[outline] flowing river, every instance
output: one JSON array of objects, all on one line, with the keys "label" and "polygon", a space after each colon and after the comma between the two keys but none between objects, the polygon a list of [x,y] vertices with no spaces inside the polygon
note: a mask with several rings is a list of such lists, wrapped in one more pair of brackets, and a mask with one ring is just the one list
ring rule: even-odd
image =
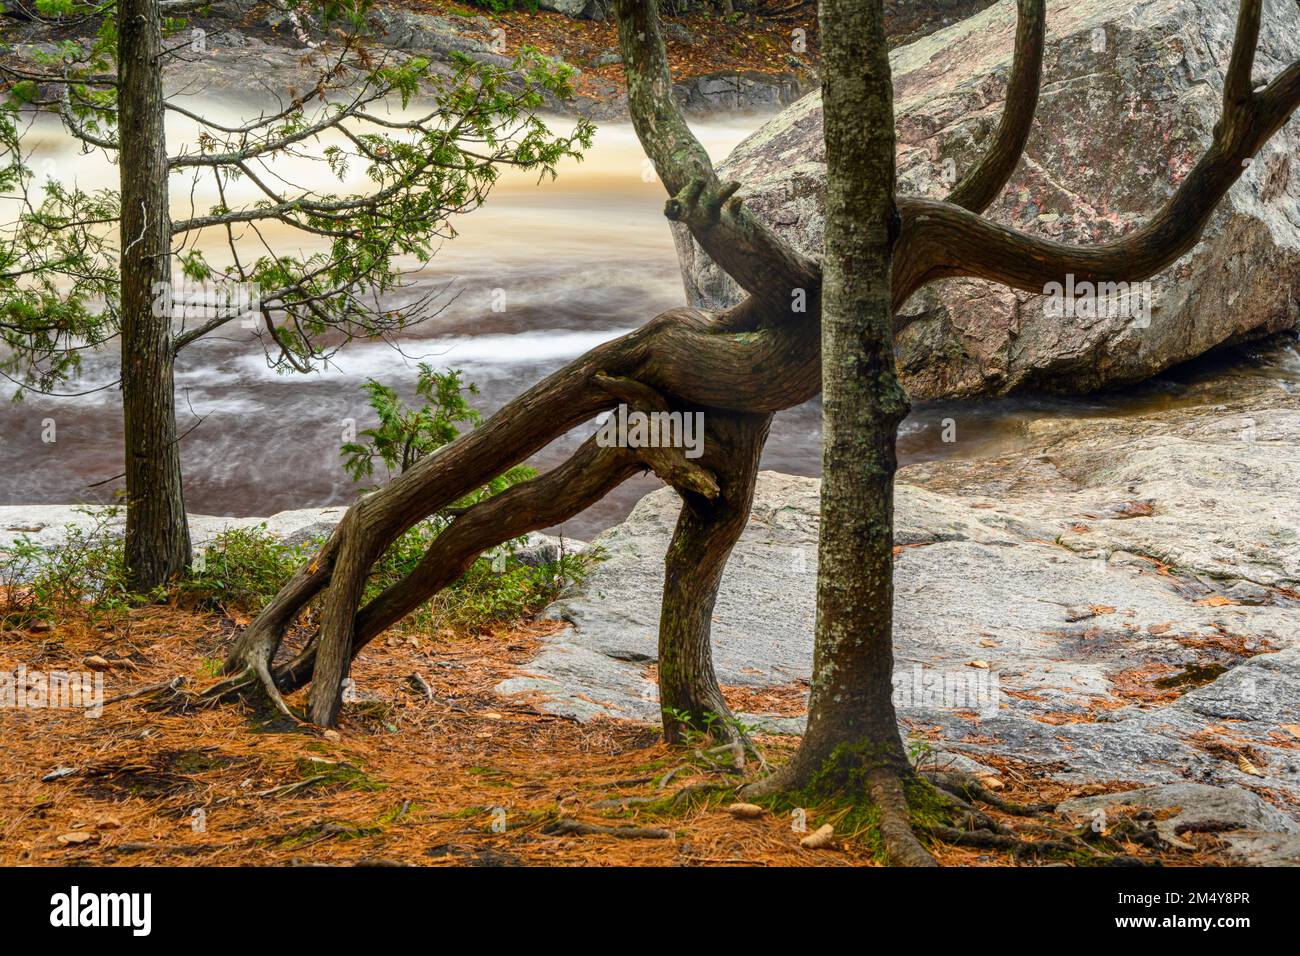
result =
[{"label": "flowing river", "polygon": [[[268,515],[279,510],[348,503],[359,491],[342,470],[339,448],[349,421],[359,430],[374,423],[360,387],[370,378],[393,386],[412,401],[418,362],[459,369],[481,390],[473,402],[485,415],[591,347],[684,302],[682,283],[663,210],[663,187],[643,177],[643,154],[629,125],[604,125],[583,163],[566,162],[553,183],[515,172],[503,176],[484,207],[456,220],[457,233],[392,305],[441,289],[441,312],[402,336],[400,352],[383,343],[355,342],[342,349],[327,368],[308,374],[281,374],[269,368],[261,342],[235,324],[183,351],[176,367],[177,409],[189,511],[219,515]],[[115,351],[86,355],[81,378],[59,389],[76,397],[27,394],[21,403],[0,402],[0,505],[109,501],[122,467],[122,426]],[[976,401],[920,403],[901,429],[901,462],[1002,454],[1018,447],[1027,421],[1050,416],[1118,416],[1145,413],[1179,403],[1190,384],[1230,385],[1242,376],[1264,376],[1291,388],[1300,387],[1300,359],[1293,340],[1202,359],[1135,388],[1082,398],[1028,397]],[[764,456],[763,467],[807,476],[820,473],[820,403],[815,401],[777,415]],[[115,185],[118,170],[98,156],[83,156],[55,131],[40,139],[33,165],[59,176],[74,175],[83,187]],[[567,536],[586,538],[621,519],[658,480],[642,476],[563,526]],[[696,124],[697,135],[718,160],[762,121],[739,116]],[[590,428],[576,431],[538,454],[532,463],[543,470],[561,461],[589,433]],[[301,238],[283,229],[262,230],[267,239],[302,246]],[[960,440],[943,442],[943,421],[955,419]],[[177,218],[192,214],[187,192],[173,208]],[[213,197],[199,192],[197,205],[201,212]],[[187,131],[168,130],[173,143]]]}]

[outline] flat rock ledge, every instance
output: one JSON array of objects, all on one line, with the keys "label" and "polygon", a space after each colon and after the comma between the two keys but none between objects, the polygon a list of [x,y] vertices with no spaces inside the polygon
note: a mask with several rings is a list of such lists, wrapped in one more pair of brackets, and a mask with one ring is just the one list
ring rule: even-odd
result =
[{"label": "flat rock ledge", "polygon": [[[1234,787],[1274,808],[1250,826],[1279,834],[1280,820],[1295,821],[1300,797],[1300,399],[1278,386],[1243,400],[1137,418],[1039,421],[1028,427],[1026,451],[1005,458],[935,463],[903,469],[897,493],[896,700],[903,732],[929,742],[938,758],[997,776],[980,758],[1011,759],[1065,782]],[[581,586],[544,613],[569,625],[548,638],[539,656],[497,690],[541,696],[546,710],[575,717],[658,722],[657,690],[649,666],[655,662],[663,559],[679,507],[676,494],[666,487],[643,498],[626,521],[595,539],[609,554]],[[779,713],[744,715],[770,732],[799,733],[812,658],[819,481],[765,471],[760,477],[752,516],[729,564],[713,618],[713,653],[720,682],[747,700],[784,700]],[[1243,854],[1272,859],[1298,854],[1294,839],[1250,843],[1242,836]]]},{"label": "flat rock ledge", "polygon": [[[53,551],[65,545],[73,528],[105,539],[124,535],[125,511],[96,505],[0,505],[0,561],[20,540],[25,539],[44,551]],[[237,517],[188,514],[193,551],[212,545],[224,533],[235,530],[258,530],[282,545],[293,547],[307,546],[328,536],[346,513],[346,506],[286,510],[267,517]],[[554,561],[560,552],[560,539],[534,532],[526,536],[524,542],[512,552],[525,563],[540,564]],[[568,554],[578,553],[587,547],[586,543],[565,538],[562,546]]]},{"label": "flat rock ledge", "polygon": [[[77,528],[86,534],[98,530],[105,536],[120,536],[124,533],[125,511],[94,505],[13,505],[0,507],[0,557],[22,537],[44,550],[55,550],[66,542],[70,529]],[[307,544],[319,537],[328,536],[347,510],[343,506],[283,511],[268,517],[227,517],[196,514],[188,515],[192,544],[195,549],[208,545],[222,533],[232,530],[252,530],[264,525],[267,534],[283,544],[294,546]]]}]

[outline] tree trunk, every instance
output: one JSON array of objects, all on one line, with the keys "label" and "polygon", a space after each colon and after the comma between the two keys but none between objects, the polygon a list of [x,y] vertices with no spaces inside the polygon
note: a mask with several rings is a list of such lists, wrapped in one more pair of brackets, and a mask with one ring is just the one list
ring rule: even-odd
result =
[{"label": "tree trunk", "polygon": [[823,461],[816,624],[812,684],[807,728],[793,761],[758,790],[814,790],[818,796],[842,795],[851,800],[869,798],[880,807],[884,841],[896,863],[933,863],[912,834],[901,779],[910,772],[892,700],[893,516],[897,428],[908,412],[908,400],[897,379],[893,343],[891,267],[898,226],[895,198],[895,141],[891,79],[881,0],[823,0],[820,6],[824,64],[823,97],[827,165],[827,203],[822,298]]},{"label": "tree trunk", "polygon": [[121,380],[125,433],[125,474],[127,495],[126,560],[131,586],[142,593],[163,584],[186,567],[190,559],[190,539],[186,521],[174,408],[173,361],[170,309],[155,306],[156,301],[170,302],[171,276],[167,165],[164,131],[164,105],[161,75],[161,18],[158,0],[120,0],[118,21],[119,119],[121,210]]},{"label": "tree trunk", "polygon": [[658,677],[662,721],[666,742],[681,742],[683,722],[703,731],[709,715],[715,716],[711,729],[720,739],[737,740],[740,736],[716,679],[711,650],[711,623],[718,590],[731,551],[747,523],[751,508],[759,460],[771,421],[771,415],[751,416],[706,411],[709,423],[707,449],[702,464],[715,472],[720,493],[713,501],[686,495],[665,560],[665,580],[659,632]]},{"label": "tree trunk", "polygon": [[809,722],[802,761],[820,767],[842,745],[869,752],[873,760],[896,764],[903,755],[892,704],[893,500],[896,431],[909,406],[896,376],[893,343],[890,274],[894,229],[895,144],[891,85],[881,1],[831,0],[820,5],[826,69],[823,89],[828,178],[822,317],[823,465],[815,653]]}]

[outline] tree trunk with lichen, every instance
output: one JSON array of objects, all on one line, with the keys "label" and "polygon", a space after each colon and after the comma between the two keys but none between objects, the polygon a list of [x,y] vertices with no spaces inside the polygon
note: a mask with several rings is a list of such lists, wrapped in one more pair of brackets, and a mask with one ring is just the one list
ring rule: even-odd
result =
[{"label": "tree trunk with lichen", "polygon": [[912,835],[902,781],[910,772],[892,700],[893,652],[893,514],[897,430],[910,406],[896,375],[892,325],[891,260],[898,233],[892,87],[881,0],[823,0],[820,11],[823,42],[823,94],[827,171],[827,203],[822,298],[823,460],[815,643],[808,725],[794,759],[767,783],[770,789],[815,791],[818,798],[871,799],[879,805],[888,848],[899,863],[933,862]]},{"label": "tree trunk with lichen", "polygon": [[121,381],[125,435],[125,478],[127,497],[125,557],[130,586],[143,594],[167,583],[189,564],[191,546],[184,503],[174,407],[173,350],[170,308],[158,308],[158,302],[171,302],[171,220],[169,208],[162,81],[158,61],[162,54],[161,17],[158,0],[121,0],[119,15],[119,91],[121,294]]},{"label": "tree trunk with lichen", "polygon": [[712,425],[708,434],[711,440],[702,463],[715,472],[720,492],[713,500],[687,492],[665,559],[665,578],[659,630],[658,684],[665,739],[672,744],[682,740],[683,725],[700,730],[708,729],[721,739],[736,740],[741,736],[717,682],[712,660],[711,623],[721,579],[732,549],[746,525],[750,513],[760,457],[772,416],[705,413]]}]

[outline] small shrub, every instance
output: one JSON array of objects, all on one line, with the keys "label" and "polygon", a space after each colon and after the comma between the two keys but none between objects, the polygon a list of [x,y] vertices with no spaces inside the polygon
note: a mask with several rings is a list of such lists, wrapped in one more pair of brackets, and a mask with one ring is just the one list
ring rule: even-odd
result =
[{"label": "small shrub", "polygon": [[[477,385],[463,382],[460,370],[436,371],[428,363],[420,363],[415,392],[426,401],[418,407],[407,406],[394,389],[372,379],[362,386],[369,404],[379,418],[379,424],[358,433],[357,440],[343,443],[340,447],[344,468],[355,483],[374,476],[376,463],[383,464],[390,478],[404,472],[428,455],[459,437],[461,424],[477,427],[482,421],[482,415],[470,405],[467,396],[478,395]],[[516,465],[468,495],[452,503],[451,508],[462,509],[536,475],[535,469]]]},{"label": "small shrub", "polygon": [[191,576],[179,584],[179,595],[182,600],[200,607],[226,612],[235,611],[254,614],[266,605],[317,548],[316,543],[298,546],[284,545],[268,534],[264,523],[254,528],[230,529],[216,536],[203,550],[202,557],[191,570]]},{"label": "small shrub", "polygon": [[[471,632],[490,630],[493,626],[517,622],[540,610],[556,599],[565,588],[584,579],[590,568],[600,557],[599,553],[565,554],[559,561],[538,567],[527,565],[512,556],[509,549],[518,542],[512,542],[494,554],[481,557],[456,581],[440,592],[408,618],[409,625],[433,633],[445,628]],[[405,576],[423,556],[438,529],[431,521],[410,530],[391,547],[372,575],[368,585],[367,599],[371,599],[384,588]]]},{"label": "small shrub", "polygon": [[109,615],[118,615],[148,597],[134,594],[127,585],[123,545],[112,525],[120,512],[116,507],[80,511],[92,519],[90,527],[71,525],[66,528],[64,544],[59,549],[42,549],[24,534],[0,555],[0,623],[7,627],[26,627],[36,622],[64,618],[74,613],[89,614],[94,620]]}]

